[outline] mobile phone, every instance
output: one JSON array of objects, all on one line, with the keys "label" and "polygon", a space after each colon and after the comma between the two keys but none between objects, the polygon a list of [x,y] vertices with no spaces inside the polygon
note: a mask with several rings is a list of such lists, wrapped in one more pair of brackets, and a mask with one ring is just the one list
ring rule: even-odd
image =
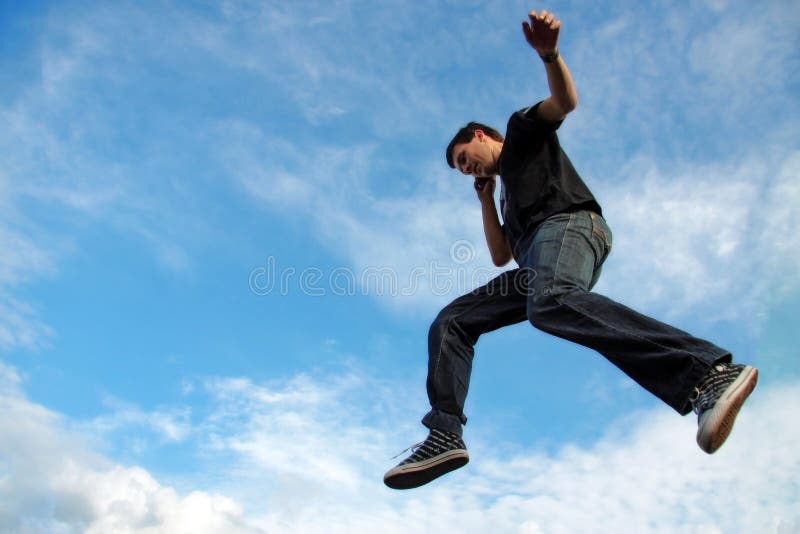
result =
[{"label": "mobile phone", "polygon": [[488,177],[483,177],[485,178],[475,178],[474,186],[476,190],[481,191],[482,191],[484,187],[492,178]]}]

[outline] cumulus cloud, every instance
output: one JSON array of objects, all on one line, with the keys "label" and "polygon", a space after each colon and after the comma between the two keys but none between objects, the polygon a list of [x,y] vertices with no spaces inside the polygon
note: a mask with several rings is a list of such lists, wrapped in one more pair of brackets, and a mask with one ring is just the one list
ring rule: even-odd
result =
[{"label": "cumulus cloud", "polygon": [[[510,76],[489,87],[484,76],[462,82],[462,68],[497,69],[495,53],[511,34],[502,21],[475,9],[457,20],[466,27],[484,27],[481,41],[461,42],[449,9],[376,10],[368,20],[348,2],[332,4],[311,16],[288,7],[226,2],[221,4],[222,22],[205,12],[129,5],[90,10],[53,8],[31,61],[39,61],[40,79],[26,80],[2,108],[0,192],[0,348],[36,348],[52,333],[37,318],[36,307],[10,295],[10,289],[56,271],[59,237],[39,235],[19,200],[36,203],[55,218],[68,211],[145,238],[164,266],[180,272],[192,263],[184,245],[194,235],[218,237],[203,221],[210,210],[187,191],[203,187],[215,199],[221,187],[181,157],[219,165],[228,183],[270,209],[305,216],[320,242],[357,274],[373,267],[391,267],[401,288],[422,268],[418,290],[400,299],[382,299],[404,309],[426,308],[468,288],[471,274],[488,264],[477,205],[471,187],[427,152],[402,153],[404,136],[435,146],[479,107],[495,118],[528,101],[535,79],[512,75],[530,67],[528,55],[508,59]],[[90,421],[74,421],[28,399],[15,369],[0,364],[0,411],[10,424],[0,425],[0,530],[23,532],[241,532],[465,531],[570,532],[585,530],[698,531],[797,531],[798,431],[789,408],[798,404],[798,385],[757,391],[725,449],[709,459],[692,445],[692,421],[658,411],[637,412],[588,448],[565,447],[553,454],[532,448],[504,458],[490,435],[472,438],[473,464],[431,487],[403,494],[388,492],[379,482],[390,453],[418,436],[417,413],[407,405],[425,406],[420,388],[375,380],[360,372],[322,377],[302,376],[266,383],[228,377],[184,384],[183,391],[208,403],[208,414],[167,406],[150,413],[120,401]],[[770,299],[796,290],[800,159],[786,141],[761,153],[725,148],[731,155],[711,163],[697,156],[696,141],[680,141],[679,126],[712,130],[729,102],[735,112],[721,122],[726,128],[758,113],[761,102],[788,115],[772,117],[788,143],[795,143],[790,88],[797,56],[796,11],[789,2],[773,2],[744,23],[734,10],[692,38],[685,14],[617,13],[604,26],[595,16],[568,56],[586,87],[574,129],[563,132],[595,177],[617,238],[603,287],[641,306],[666,306],[675,315],[697,307],[713,318],[748,316]],[[123,465],[98,453],[92,440],[125,432],[156,434],[156,443],[179,446],[202,467],[180,489],[150,468]],[[218,109],[217,95],[203,103],[203,118],[181,116],[186,79],[215,91],[211,78],[270,88],[269,97]],[[336,127],[329,138],[275,135],[286,107],[297,124]],[[432,262],[451,269],[451,290],[431,287]],[[248,115],[270,105],[279,117],[266,125]],[[721,132],[719,144],[751,137],[752,131]],[[452,254],[454,243],[472,243],[466,264]],[[758,42],[768,43],[759,59],[748,54]],[[420,13],[437,31],[419,32]],[[163,106],[144,87],[163,89]],[[639,20],[666,20],[657,31]],[[452,57],[452,42],[463,46],[464,57]],[[373,176],[398,177],[389,184],[376,184]],[[393,44],[413,39],[416,46],[399,50]],[[692,82],[706,80],[698,100]],[[720,13],[726,2],[706,2]],[[198,57],[212,61],[194,71]],[[165,84],[162,73],[179,72]],[[633,160],[618,174],[619,161]]]},{"label": "cumulus cloud", "polygon": [[0,408],[13,424],[0,428],[0,528],[10,532],[99,532],[109,533],[240,532],[429,532],[445,528],[478,533],[489,531],[567,533],[591,530],[598,532],[791,532],[800,527],[800,516],[795,508],[800,470],[796,449],[800,426],[786,423],[800,399],[800,385],[792,383],[755,390],[726,446],[712,457],[701,452],[694,443],[694,418],[680,418],[666,408],[634,412],[610,425],[604,437],[585,447],[567,445],[552,453],[516,445],[512,455],[503,455],[509,444],[495,436],[467,436],[473,459],[468,466],[418,491],[394,492],[383,487],[381,473],[395,461],[388,458],[389,448],[421,430],[408,416],[408,399],[401,384],[377,381],[354,369],[325,377],[300,376],[258,384],[243,378],[205,379],[202,392],[210,402],[209,414],[196,423],[198,472],[190,475],[191,487],[180,491],[158,480],[158,476],[139,466],[124,466],[97,454],[66,418],[26,399],[18,372],[5,364],[0,369]]},{"label": "cumulus cloud", "polygon": [[6,422],[0,428],[0,528],[3,532],[106,533],[173,533],[262,532],[256,527],[244,526],[241,507],[229,497],[197,490],[180,496],[173,488],[159,484],[144,468],[119,465],[93,451],[85,437],[69,428],[69,421],[61,415],[27,399],[21,387],[21,378],[14,368],[0,363],[0,409]]},{"label": "cumulus cloud", "polygon": [[[681,419],[662,411],[635,413],[618,423],[606,436],[587,450],[566,446],[553,458],[521,458],[504,463],[489,462],[484,473],[490,480],[501,479],[505,483],[494,490],[506,497],[514,514],[526,518],[524,532],[576,532],[580,531],[615,532],[630,530],[641,532],[753,532],[796,529],[800,515],[791,510],[790,503],[798,488],[791,475],[782,472],[778,465],[797,465],[798,456],[786,442],[777,448],[763,446],[774,436],[780,403],[798,397],[796,386],[765,391],[742,413],[730,442],[715,456],[703,456],[690,438],[694,428],[692,416]],[[752,508],[752,497],[758,495],[757,501],[772,502],[776,507]],[[797,425],[787,432],[797,436]],[[731,515],[729,510],[739,510],[739,514]]]},{"label": "cumulus cloud", "polygon": [[[632,528],[640,532],[711,531],[790,529],[796,527],[799,517],[792,507],[798,457],[791,446],[800,431],[796,425],[783,436],[776,432],[783,413],[800,395],[796,384],[759,393],[743,413],[729,444],[713,458],[701,453],[694,442],[694,418],[679,418],[666,409],[636,412],[614,424],[603,438],[586,448],[568,445],[553,454],[526,448],[507,458],[497,453],[504,447],[486,435],[472,440],[473,461],[468,468],[417,492],[393,493],[380,487],[381,458],[386,442],[400,434],[393,426],[403,410],[381,409],[384,418],[372,423],[357,400],[368,397],[363,390],[374,390],[375,382],[351,374],[326,385],[305,377],[286,385],[258,386],[248,381],[210,386],[231,401],[255,411],[229,428],[230,437],[217,444],[229,450],[242,450],[242,444],[256,445],[239,459],[248,466],[247,471],[280,495],[281,510],[270,509],[269,530],[280,532],[368,531],[377,528],[391,532],[430,531],[447,526],[466,532],[485,532],[492,528],[504,532],[619,532]],[[383,389],[367,398],[396,399],[399,394]],[[764,447],[765,436],[769,436],[774,446]],[[302,504],[292,499],[294,494],[303,495]],[[756,504],[749,500],[754,493],[761,496]],[[729,510],[748,510],[734,517]]]}]

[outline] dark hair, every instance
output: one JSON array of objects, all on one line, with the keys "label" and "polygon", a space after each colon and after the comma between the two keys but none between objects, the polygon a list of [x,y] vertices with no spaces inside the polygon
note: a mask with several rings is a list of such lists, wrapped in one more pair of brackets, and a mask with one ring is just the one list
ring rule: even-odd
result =
[{"label": "dark hair", "polygon": [[504,138],[498,131],[484,124],[476,122],[470,122],[465,127],[461,128],[453,138],[447,147],[446,154],[447,163],[452,168],[456,168],[453,159],[453,148],[458,144],[470,142],[474,136],[475,130],[481,130],[489,137],[497,141],[503,142]]}]

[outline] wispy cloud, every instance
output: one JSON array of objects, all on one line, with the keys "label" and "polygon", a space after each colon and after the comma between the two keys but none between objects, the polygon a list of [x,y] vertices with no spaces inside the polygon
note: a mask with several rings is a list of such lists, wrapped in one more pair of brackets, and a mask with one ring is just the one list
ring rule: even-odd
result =
[{"label": "wispy cloud", "polygon": [[[140,467],[124,467],[94,453],[81,436],[68,428],[65,418],[28,400],[13,367],[0,368],[0,406],[14,424],[0,428],[0,527],[15,531],[42,529],[64,532],[344,532],[382,530],[389,532],[431,531],[447,527],[466,532],[574,532],[579,531],[618,532],[632,528],[640,532],[711,531],[788,532],[800,526],[794,498],[798,490],[798,426],[785,424],[800,399],[800,386],[792,384],[757,391],[741,415],[729,443],[714,456],[706,456],[694,445],[694,421],[663,409],[634,412],[612,425],[603,438],[585,448],[567,445],[554,453],[516,447],[513,456],[503,456],[504,445],[491,436],[467,437],[473,460],[467,467],[425,488],[400,494],[383,488],[380,477],[389,464],[389,444],[422,429],[396,423],[409,404],[400,384],[376,382],[357,370],[318,378],[302,375],[264,385],[237,378],[208,379],[203,392],[212,403],[207,417],[195,426],[205,434],[198,441],[203,474],[191,475],[191,489],[181,493]],[[214,451],[215,461],[201,451]]]},{"label": "wispy cloud", "polygon": [[11,297],[0,290],[0,349],[18,348],[33,350],[46,346],[54,332],[39,319],[35,309],[29,304]]},{"label": "wispy cloud", "polygon": [[108,412],[89,421],[83,429],[87,433],[96,435],[104,439],[109,439],[117,432],[130,432],[133,428],[136,442],[135,446],[140,447],[145,435],[152,434],[155,438],[155,442],[179,442],[185,440],[191,432],[191,410],[187,407],[180,407],[147,411],[134,404],[126,402],[111,396],[105,396],[104,404]]},{"label": "wispy cloud", "polygon": [[[476,253],[469,272],[491,265],[484,247],[478,207],[468,183],[444,167],[440,151],[455,127],[472,118],[499,119],[546,91],[542,73],[518,76],[530,63],[513,16],[503,9],[483,22],[482,42],[460,39],[458,27],[480,24],[481,12],[452,14],[447,8],[363,9],[347,2],[311,10],[258,3],[224,3],[216,10],[161,9],[157,15],[145,5],[98,8],[79,18],[54,8],[38,50],[42,76],[13,106],[0,110],[9,127],[0,137],[0,152],[7,156],[4,185],[10,199],[23,197],[80,212],[148,242],[159,264],[178,273],[190,270],[197,240],[221,238],[218,227],[206,217],[222,186],[214,173],[219,169],[228,182],[283,218],[299,215],[346,267],[359,271],[372,267],[390,267],[405,281],[433,261],[452,268],[449,248],[460,239],[470,241]],[[797,55],[790,23],[772,29],[776,13],[795,13],[785,2],[773,2],[745,21],[738,17],[741,5],[694,4],[684,18],[667,9],[643,5],[611,13],[599,23],[591,12],[565,12],[565,52],[579,84],[583,104],[563,129],[564,144],[593,188],[602,192],[618,236],[617,258],[625,258],[624,274],[653,268],[664,284],[652,283],[641,300],[686,310],[706,296],[722,295],[732,280],[713,276],[722,246],[750,256],[734,222],[722,216],[720,198],[704,217],[697,207],[679,203],[688,194],[701,201],[692,177],[702,173],[705,193],[721,190],[737,214],[753,213],[752,200],[772,190],[752,190],[753,180],[735,169],[750,162],[761,186],[769,188],[757,152],[740,144],[751,124],[743,110],[783,104],[796,111],[789,94]],[[189,116],[181,112],[181,88],[189,83],[215,91],[223,68],[244,102],[225,102],[213,113]],[[668,264],[686,266],[682,277],[652,261],[654,244],[632,236],[656,230],[678,240]],[[383,299],[389,306],[406,309],[432,308],[447,299],[423,286],[403,299]],[[647,195],[647,206],[666,207],[676,216],[662,217],[657,227],[630,206],[642,204],[631,192]],[[753,61],[740,62],[755,41],[770,42],[766,77]],[[519,52],[500,68],[490,50],[504,48],[510,39],[520,40]],[[743,148],[705,159],[699,147],[731,142]],[[772,161],[792,161],[785,137],[771,144]],[[491,78],[463,79],[457,69],[493,69]],[[773,276],[750,259],[746,278]],[[640,175],[659,168],[647,191],[638,190]],[[791,131],[792,113],[776,117],[776,130]],[[433,148],[404,151],[409,136]],[[682,213],[706,225],[693,227],[688,238]],[[415,31],[421,16],[438,31]],[[267,96],[258,100],[248,93],[255,82]],[[715,132],[707,126],[712,115],[726,128]],[[415,47],[397,48],[412,33]],[[142,91],[156,91],[162,98],[142,98]],[[178,73],[165,83],[159,71]],[[737,175],[736,186],[728,181],[729,171]],[[186,166],[188,152],[198,165]]]},{"label": "wispy cloud", "polygon": [[789,1],[767,1],[754,10],[746,3],[733,1],[720,10],[713,2],[694,2],[677,11],[667,4],[647,3],[615,6],[601,17],[587,10],[565,19],[565,55],[575,77],[581,99],[579,110],[569,119],[570,153],[579,154],[598,179],[613,179],[617,168],[637,153],[668,164],[690,160],[731,160],[754,145],[774,139],[784,123],[797,125],[799,108],[795,94],[798,61],[798,14]]},{"label": "wispy cloud", "polygon": [[[389,136],[418,129],[416,118],[423,114],[441,116],[442,98],[419,72],[422,67],[429,69],[431,63],[445,64],[449,59],[447,48],[441,45],[445,38],[440,33],[415,31],[422,16],[429,23],[446,18],[446,9],[434,6],[405,6],[401,9],[387,9],[383,6],[356,5],[348,0],[334,4],[317,4],[300,8],[258,3],[225,3],[222,8],[224,19],[213,24],[210,32],[192,32],[196,43],[229,62],[257,73],[282,96],[294,104],[301,115],[311,124],[328,123],[332,120],[346,118],[372,130],[385,130]],[[414,47],[397,47],[397,43],[409,42],[413,38]],[[337,125],[345,132],[353,129],[340,121]],[[415,110],[407,107],[415,102]]]},{"label": "wispy cloud", "polygon": [[[586,102],[564,128],[567,150],[575,153],[586,178],[600,194],[617,235],[617,251],[607,270],[608,283],[600,286],[638,305],[667,309],[673,317],[703,308],[704,316],[713,320],[750,317],[777,295],[797,289],[788,276],[797,266],[791,244],[760,235],[761,228],[773,227],[776,219],[786,222],[788,235],[794,226],[782,206],[792,205],[792,190],[785,178],[795,171],[793,149],[783,141],[767,141],[769,157],[742,142],[751,129],[743,111],[759,107],[769,87],[769,106],[786,105],[794,109],[788,83],[797,54],[784,39],[772,39],[774,14],[785,11],[786,4],[776,1],[745,22],[738,17],[739,4],[721,12],[717,4],[693,5],[689,15],[639,5],[632,11],[613,13],[609,21],[599,25],[574,15],[568,53]],[[350,268],[361,269],[379,263],[395,267],[405,280],[421,260],[437,260],[452,266],[444,253],[456,240],[467,238],[478,250],[478,261],[487,266],[478,211],[464,186],[436,160],[425,167],[414,195],[395,195],[381,191],[365,177],[353,182],[352,174],[376,172],[387,163],[380,151],[364,153],[357,148],[335,150],[318,144],[307,147],[312,160],[274,170],[251,155],[237,152],[252,177],[265,177],[258,188],[249,180],[245,187],[256,199],[277,198],[283,189],[287,200],[314,219],[322,244],[334,242]],[[516,77],[498,87],[498,98],[482,100],[467,90],[452,105],[480,102],[489,116],[495,115],[500,102],[525,103],[519,95],[535,94],[530,77]],[[343,60],[308,43],[300,46],[320,61],[295,62],[313,80],[336,79]],[[754,39],[772,42],[769,69],[775,76],[761,76],[754,64],[737,62],[737,70],[722,67],[730,58],[748,57]],[[413,296],[419,305],[430,306],[443,300],[423,287]],[[730,43],[717,63],[710,43]],[[305,23],[286,14],[276,19],[295,29]],[[762,259],[788,253],[788,261],[778,266]],[[718,143],[734,143],[742,149],[717,153]],[[319,173],[344,177],[338,188]],[[760,281],[749,285],[744,298],[739,288],[743,279]],[[708,121],[726,124],[723,132],[709,128]],[[279,140],[272,144],[282,152],[290,142]],[[783,120],[793,121],[791,112],[776,120],[779,131]],[[251,134],[266,137],[259,128],[250,125]],[[790,198],[776,198],[775,191],[784,189]],[[420,108],[404,114],[421,118]],[[658,31],[643,22],[658,20]],[[769,218],[759,206],[771,205]],[[640,279],[634,292],[628,281]],[[787,32],[786,24],[774,31]]]},{"label": "wispy cloud", "polygon": [[[200,9],[144,4],[68,7],[53,5],[35,42],[39,77],[20,82],[13,100],[0,105],[0,348],[35,349],[54,335],[16,289],[58,272],[59,262],[79,238],[74,230],[88,224],[141,239],[159,264],[176,273],[192,269],[198,242],[226,242],[230,237],[213,208],[233,190],[286,221],[296,217],[339,262],[358,273],[372,267],[392,267],[401,283],[431,265],[465,267],[465,276],[487,264],[478,206],[468,182],[444,167],[441,149],[455,128],[470,119],[499,120],[546,91],[523,50],[516,16],[501,2],[458,8],[423,5],[399,9],[339,2],[321,6],[228,2]],[[0,425],[0,530],[72,532],[302,532],[434,530],[552,532],[594,529],[650,531],[703,530],[794,531],[800,527],[793,505],[798,492],[797,429],[789,409],[800,401],[797,384],[757,391],[724,450],[709,459],[692,445],[693,421],[659,411],[637,412],[589,447],[564,447],[554,454],[510,445],[518,454],[504,458],[490,436],[470,439],[473,461],[468,468],[416,493],[389,493],[379,482],[390,453],[418,437],[417,413],[426,403],[419,386],[378,381],[361,371],[264,382],[228,377],[183,383],[183,395],[206,409],[164,406],[149,410],[119,400],[94,420],[74,421],[27,398],[16,370],[0,364],[0,411],[13,425]],[[756,316],[771,300],[797,291],[798,250],[797,113],[798,12],[790,1],[770,2],[753,11],[745,3],[714,0],[681,11],[642,3],[598,17],[602,5],[581,6],[565,19],[565,51],[581,90],[581,106],[561,131],[565,146],[606,207],[617,241],[601,289],[641,307],[712,319]],[[99,455],[98,436],[139,447],[144,434],[147,448],[178,447],[203,467],[177,481]],[[405,312],[431,308],[458,292],[435,293],[423,280],[414,294],[382,301]],[[464,240],[473,245],[469,263],[454,260],[451,248]],[[515,38],[521,53],[496,54]],[[43,228],[38,218],[43,213],[56,224]]]},{"label": "wispy cloud", "polygon": [[[791,153],[783,159],[770,161],[754,156],[747,156],[723,166],[685,164],[667,170],[646,159],[633,160],[621,173],[622,182],[599,190],[606,202],[606,212],[615,234],[615,251],[610,260],[602,289],[640,306],[660,308],[674,316],[687,313],[691,309],[712,320],[758,316],[768,305],[800,288],[794,275],[800,267],[800,243],[791,237],[800,231],[800,222],[794,213],[794,206],[800,202],[800,192],[796,178],[800,172],[800,153]],[[636,281],[634,290],[630,281]]]},{"label": "wispy cloud", "polygon": [[[463,277],[471,279],[476,270],[489,263],[483,240],[478,203],[467,179],[444,171],[439,164],[424,164],[416,183],[410,183],[405,193],[394,196],[380,193],[381,186],[374,184],[371,174],[384,164],[373,145],[343,146],[316,144],[303,151],[275,133],[269,133],[254,124],[237,122],[219,125],[216,143],[218,158],[233,183],[252,200],[267,209],[281,213],[288,218],[309,222],[321,245],[355,273],[357,282],[363,280],[361,274],[375,269],[390,268],[399,291],[391,292],[397,299],[385,299],[385,303],[412,309],[428,306],[472,288],[458,283],[455,275],[451,276],[451,291],[432,291],[433,263],[444,269],[463,266]],[[450,248],[460,240],[469,243],[468,257],[453,259]]]},{"label": "wispy cloud", "polygon": [[0,249],[5,252],[0,258],[0,288],[19,284],[40,276],[51,273],[55,270],[54,261],[50,252],[37,245],[35,238],[13,228],[9,225],[0,226]]},{"label": "wispy cloud", "polygon": [[63,248],[46,238],[42,238],[42,231],[26,222],[13,206],[12,199],[5,196],[0,180],[0,207],[7,203],[9,207],[0,214],[0,348],[8,349],[18,347],[31,350],[46,345],[53,331],[41,322],[35,306],[14,296],[14,292],[22,285],[35,281],[39,277],[55,275],[56,269],[56,258],[60,252],[59,248]]}]

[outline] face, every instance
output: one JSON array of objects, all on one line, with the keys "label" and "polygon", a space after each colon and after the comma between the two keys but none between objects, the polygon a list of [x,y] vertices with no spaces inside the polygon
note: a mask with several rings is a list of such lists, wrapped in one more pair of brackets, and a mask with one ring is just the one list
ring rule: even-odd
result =
[{"label": "face", "polygon": [[464,174],[473,176],[477,178],[495,176],[497,172],[492,140],[488,137],[480,130],[476,130],[471,142],[458,144],[453,147],[453,161],[457,170]]}]

